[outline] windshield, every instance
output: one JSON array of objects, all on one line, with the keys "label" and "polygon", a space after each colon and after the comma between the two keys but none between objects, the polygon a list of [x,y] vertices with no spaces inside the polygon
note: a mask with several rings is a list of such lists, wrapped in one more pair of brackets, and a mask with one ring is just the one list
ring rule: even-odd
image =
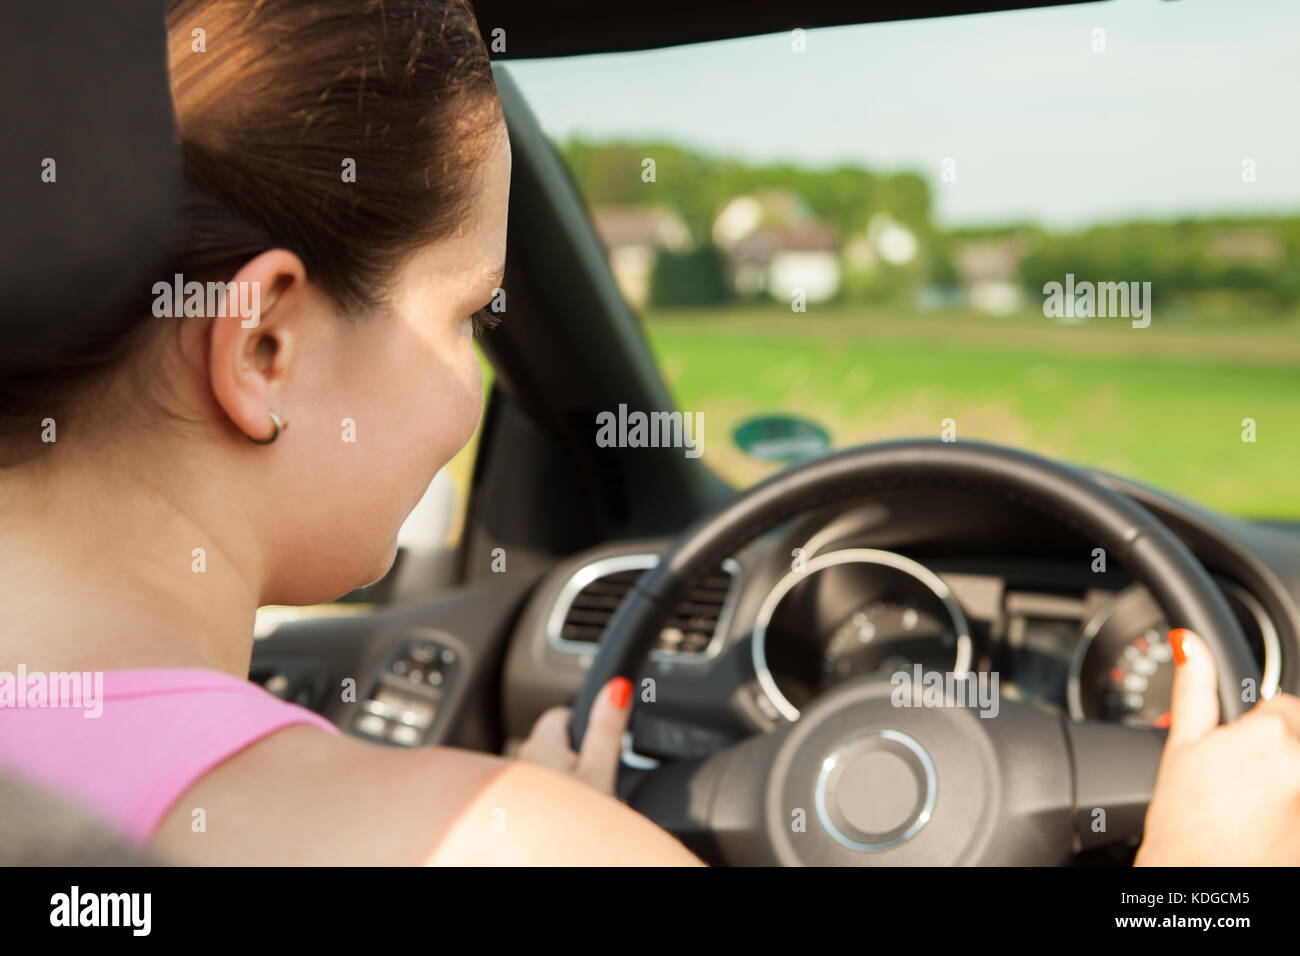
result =
[{"label": "windshield", "polygon": [[804,31],[639,53],[512,63],[508,68],[574,174],[626,298],[640,311],[660,368],[682,411],[699,416],[704,461],[737,486],[749,484],[786,463],[743,440],[758,416],[795,415],[823,429],[834,448],[907,435],[997,441],[1126,475],[1238,515],[1300,519],[1300,444],[1293,424],[1300,402],[1300,128],[1294,118],[1300,83],[1293,46],[1300,29],[1300,5],[1281,3],[1156,3],[1133,2]]}]

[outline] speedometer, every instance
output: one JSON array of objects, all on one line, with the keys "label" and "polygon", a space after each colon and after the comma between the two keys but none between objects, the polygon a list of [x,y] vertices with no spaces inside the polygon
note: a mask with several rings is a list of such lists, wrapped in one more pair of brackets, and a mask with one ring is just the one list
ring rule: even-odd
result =
[{"label": "speedometer", "polygon": [[848,549],[821,554],[782,577],[768,594],[758,612],[752,638],[753,665],[761,690],[780,715],[794,722],[802,706],[833,685],[864,675],[888,675],[920,665],[923,669],[966,674],[973,662],[973,646],[965,614],[945,583],[928,568],[899,554],[876,549]]},{"label": "speedometer", "polygon": [[957,636],[948,614],[923,606],[925,602],[909,596],[894,600],[874,599],[861,606],[831,632],[822,649],[822,670],[825,683],[839,682],[861,674],[878,672],[893,673],[918,662],[936,669],[946,669],[953,662]]}]

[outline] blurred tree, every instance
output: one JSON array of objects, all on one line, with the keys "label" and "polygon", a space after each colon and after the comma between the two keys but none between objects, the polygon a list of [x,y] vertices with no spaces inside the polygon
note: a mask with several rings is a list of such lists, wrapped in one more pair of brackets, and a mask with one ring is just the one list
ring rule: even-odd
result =
[{"label": "blurred tree", "polygon": [[726,263],[721,251],[710,243],[690,251],[678,253],[663,249],[658,252],[650,286],[649,301],[651,305],[661,307],[719,304],[727,300],[729,287],[727,280]]}]

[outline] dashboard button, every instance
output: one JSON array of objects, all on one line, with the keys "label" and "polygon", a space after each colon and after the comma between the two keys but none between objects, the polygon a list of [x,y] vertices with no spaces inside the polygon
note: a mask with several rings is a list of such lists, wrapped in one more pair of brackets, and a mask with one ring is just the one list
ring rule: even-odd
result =
[{"label": "dashboard button", "polygon": [[389,722],[377,714],[367,713],[357,718],[353,726],[359,732],[370,736],[383,738],[386,734]]},{"label": "dashboard button", "polygon": [[421,732],[418,728],[404,724],[398,724],[393,727],[389,739],[393,742],[405,746],[415,746],[419,744],[421,739]]},{"label": "dashboard button", "polygon": [[412,660],[419,664],[426,665],[434,662],[437,656],[437,647],[431,643],[415,644],[410,649],[410,656]]}]

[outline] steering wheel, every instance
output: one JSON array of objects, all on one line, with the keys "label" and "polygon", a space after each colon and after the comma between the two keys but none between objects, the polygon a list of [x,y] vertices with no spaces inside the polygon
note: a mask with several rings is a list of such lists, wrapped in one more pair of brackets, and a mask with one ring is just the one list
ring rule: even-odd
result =
[{"label": "steering wheel", "polygon": [[[820,695],[793,725],[748,739],[701,761],[668,763],[651,774],[637,791],[635,804],[655,820],[669,816],[706,835],[728,863],[833,865],[1060,864],[1081,849],[1140,836],[1163,746],[1164,732],[1093,721],[1071,722],[1066,715],[1003,697],[993,717],[975,710],[949,688],[936,706],[901,706],[891,681],[874,675],[851,680]],[[979,490],[1009,498],[1074,530],[1094,547],[1102,547],[1150,590],[1172,627],[1190,628],[1202,637],[1217,660],[1222,714],[1229,721],[1247,710],[1240,688],[1247,677],[1258,683],[1258,670],[1238,621],[1217,586],[1183,543],[1138,503],[1097,483],[1085,471],[1023,452],[984,443],[905,440],[854,448],[795,467],[762,482],[688,528],[631,591],[613,617],[576,698],[571,726],[572,744],[580,745],[595,696],[616,675],[636,680],[661,629],[693,579],[772,527],[806,510],[894,489]]]}]

